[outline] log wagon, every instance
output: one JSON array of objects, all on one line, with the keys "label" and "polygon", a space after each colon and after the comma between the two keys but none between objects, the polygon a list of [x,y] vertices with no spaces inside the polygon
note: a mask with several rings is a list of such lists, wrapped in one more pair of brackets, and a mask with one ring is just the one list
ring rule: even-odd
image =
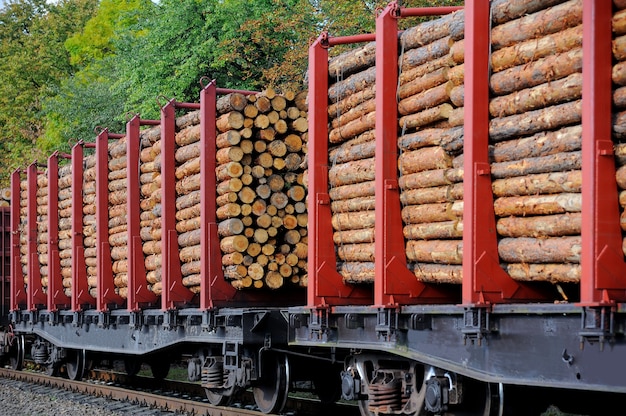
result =
[{"label": "log wagon", "polygon": [[[157,377],[165,377],[173,357],[187,357],[189,380],[201,382],[211,403],[226,405],[239,390],[252,388],[259,410],[279,413],[294,382],[309,380],[322,401],[354,400],[362,415],[491,414],[534,414],[534,403],[509,401],[526,388],[538,388],[554,401],[560,392],[576,412],[599,413],[622,400],[626,391],[626,239],[626,1],[473,0],[461,7],[405,8],[393,2],[376,16],[376,33],[335,38],[324,32],[309,47],[308,85],[299,92],[225,90],[204,79],[198,103],[166,102],[158,120],[129,119],[124,134],[102,130],[94,140],[78,140],[70,154],[53,153],[45,165],[35,163],[12,174],[10,306],[0,357],[19,369],[28,355],[52,374],[63,368],[68,376],[78,380],[92,361],[111,356],[122,357],[130,374],[147,362]],[[399,31],[401,19],[431,17]]]}]

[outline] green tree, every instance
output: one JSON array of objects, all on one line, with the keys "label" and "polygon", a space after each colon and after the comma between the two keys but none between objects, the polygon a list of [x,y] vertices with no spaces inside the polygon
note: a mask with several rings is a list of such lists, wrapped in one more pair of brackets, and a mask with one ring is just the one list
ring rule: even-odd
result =
[{"label": "green tree", "polygon": [[97,0],[71,0],[62,1],[57,4],[49,4],[44,0],[16,0],[8,3],[0,12],[0,182],[5,185],[8,181],[8,173],[18,167],[37,159],[43,161],[46,155],[37,147],[44,128],[44,121],[41,109],[42,100],[50,94],[57,85],[72,72],[68,54],[64,46],[65,39],[79,27],[82,27],[97,3]]}]

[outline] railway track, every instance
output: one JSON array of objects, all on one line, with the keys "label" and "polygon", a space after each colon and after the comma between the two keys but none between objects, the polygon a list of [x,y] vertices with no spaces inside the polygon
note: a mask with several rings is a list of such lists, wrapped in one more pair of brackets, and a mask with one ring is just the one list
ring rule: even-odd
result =
[{"label": "railway track", "polygon": [[[0,367],[0,377],[26,383],[44,386],[52,390],[64,390],[76,395],[80,395],[105,398],[112,402],[112,409],[124,404],[124,412],[128,411],[127,406],[137,407],[137,412],[141,409],[159,409],[165,414],[221,416],[250,415],[268,415],[254,409],[253,400],[249,398],[247,392],[242,395],[241,402],[234,403],[229,407],[215,406],[206,402],[203,389],[197,384],[168,380],[156,380],[150,377],[135,376],[131,377],[113,371],[93,370],[88,374],[85,381],[75,381],[60,377],[52,376],[36,371],[17,371]],[[311,416],[325,413],[349,416],[359,414],[358,409],[354,406],[340,404],[322,405],[319,401],[300,397],[289,397],[286,409],[281,415],[298,416]]]}]

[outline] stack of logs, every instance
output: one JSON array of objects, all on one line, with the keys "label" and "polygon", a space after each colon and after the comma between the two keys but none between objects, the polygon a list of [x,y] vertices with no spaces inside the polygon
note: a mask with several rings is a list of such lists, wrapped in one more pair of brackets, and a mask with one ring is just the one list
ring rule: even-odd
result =
[{"label": "stack of logs", "polygon": [[127,209],[126,205],[127,199],[127,188],[126,145],[126,135],[120,139],[109,142],[108,150],[109,154],[108,172],[109,208],[108,206],[109,221],[108,226],[109,242],[111,249],[112,266],[115,291],[123,298],[127,298],[128,282],[128,248]]},{"label": "stack of logs", "polygon": [[[614,85],[613,96],[613,102],[615,115],[613,128],[614,140],[620,142],[626,140],[626,1],[614,1],[615,8],[618,9],[613,17],[612,27],[614,36],[613,43],[613,54],[615,65],[613,66],[612,77]],[[619,201],[621,209],[621,214],[620,223],[625,236],[622,247],[624,253],[626,256],[626,143],[616,143],[615,148],[617,170],[616,177],[619,190],[620,188]]]},{"label": "stack of logs", "polygon": [[72,193],[71,184],[72,186],[72,174],[71,164],[67,164],[59,168],[58,197],[59,220],[58,227],[58,245],[61,269],[62,283],[66,296],[71,296],[72,272]]},{"label": "stack of logs", "polygon": [[40,265],[41,282],[43,291],[47,293],[49,271],[48,262],[48,247],[47,243],[48,239],[48,185],[47,172],[37,172],[37,192],[36,196],[37,224],[37,248],[39,267]]},{"label": "stack of logs", "polygon": [[140,207],[140,233],[145,260],[146,278],[149,289],[159,296],[162,292],[161,275],[162,258],[161,253],[161,133],[161,126],[154,126],[141,132],[140,173],[141,194]]},{"label": "stack of logs", "polygon": [[91,154],[84,157],[83,166],[83,214],[82,221],[84,253],[86,266],[86,271],[88,290],[92,297],[96,298],[97,282],[97,260],[96,219],[96,158],[95,154]]},{"label": "stack of logs", "polygon": [[355,51],[346,52],[330,60],[329,65],[329,105],[328,109],[329,123],[329,194],[331,202],[333,237],[339,259],[338,269],[347,283],[374,281],[374,235],[375,203],[374,190],[375,168],[374,156],[375,150],[375,44],[371,42]]},{"label": "stack of logs", "polygon": [[[555,0],[525,2],[522,7],[505,0],[492,1],[490,101],[490,157],[500,259],[504,268],[514,279],[528,281],[576,282],[580,279],[582,37],[582,0]],[[419,281],[443,283],[460,283],[462,278],[464,95],[464,11],[459,11],[405,30],[400,39],[402,52],[399,61],[398,111],[399,119],[399,181],[407,260]],[[362,273],[371,269],[373,258],[373,198],[373,146],[368,144],[367,134],[373,127],[373,80],[366,80],[366,74],[373,73],[372,43],[330,60],[329,78],[336,81],[329,89],[330,142],[329,183],[339,266],[346,282],[371,282],[374,273]],[[358,184],[358,194],[336,195],[353,184]],[[618,36],[613,49],[623,52]],[[357,261],[359,268],[348,269],[345,265]],[[358,218],[358,224],[350,224],[350,218]],[[348,243],[354,243],[354,248],[346,248]]]},{"label": "stack of logs", "polygon": [[[219,98],[217,104],[217,121],[216,177],[218,184],[216,192],[218,232],[225,276],[236,289],[267,287],[271,289],[282,287],[285,279],[296,285],[306,285],[307,224],[303,170],[307,124],[306,114],[296,107],[296,94],[277,95],[270,89],[263,93],[245,96],[239,93],[232,93]],[[200,283],[200,173],[199,121],[188,115],[188,120],[176,124],[179,130],[176,136],[177,186],[177,227],[184,286],[197,293]]]},{"label": "stack of logs", "polygon": [[27,219],[27,207],[28,183],[26,179],[22,179],[20,182],[20,197],[19,201],[20,205],[20,218],[19,225],[20,247],[20,262],[24,279],[24,284],[28,285],[28,241],[27,232],[28,228]]}]

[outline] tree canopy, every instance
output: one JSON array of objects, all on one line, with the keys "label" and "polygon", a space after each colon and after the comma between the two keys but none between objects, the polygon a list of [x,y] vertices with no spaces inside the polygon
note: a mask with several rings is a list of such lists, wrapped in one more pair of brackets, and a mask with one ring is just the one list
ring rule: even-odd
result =
[{"label": "tree canopy", "polygon": [[[67,151],[75,140],[93,140],[95,127],[107,127],[113,131],[123,129],[128,113],[141,114],[142,118],[156,118],[159,114],[159,103],[172,98],[181,101],[197,101],[201,77],[215,79],[220,87],[259,90],[272,86],[277,89],[297,89],[305,87],[308,46],[323,31],[338,36],[374,32],[375,12],[388,3],[376,0],[62,0],[52,3],[42,0],[9,0],[0,10],[0,186],[7,186],[11,171],[37,160],[41,162],[54,150]],[[463,2],[451,0],[404,0],[403,5],[410,7],[459,4]]]}]

